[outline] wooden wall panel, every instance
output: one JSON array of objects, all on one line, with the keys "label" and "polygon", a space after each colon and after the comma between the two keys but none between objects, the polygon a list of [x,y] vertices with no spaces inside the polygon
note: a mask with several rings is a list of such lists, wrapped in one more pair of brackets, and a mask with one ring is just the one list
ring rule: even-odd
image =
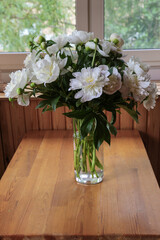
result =
[{"label": "wooden wall panel", "polygon": [[38,113],[39,129],[42,130],[51,130],[53,129],[52,122],[52,113],[50,111],[43,113],[42,114],[42,109],[38,109]]},{"label": "wooden wall panel", "polygon": [[[15,148],[13,138],[12,126],[10,110],[10,104],[12,103],[9,103],[8,99],[6,100],[1,100],[0,103],[0,125],[2,140],[3,149],[4,159],[4,163],[5,167],[6,167],[13,155],[16,149]],[[16,112],[15,113],[16,115]]]},{"label": "wooden wall panel", "polygon": [[[66,117],[65,119],[66,123],[66,129],[69,130],[73,129],[73,120],[70,118]],[[70,110],[69,111],[68,107],[65,107],[65,112],[69,112]]]},{"label": "wooden wall panel", "polygon": [[120,129],[133,129],[133,121],[129,114],[124,110],[122,109],[119,111],[121,111],[120,118]]},{"label": "wooden wall panel", "polygon": [[65,111],[64,107],[62,107],[57,109],[55,110],[57,111],[53,111],[52,114],[53,129],[66,129],[65,116],[63,114]]},{"label": "wooden wall panel", "polygon": [[0,134],[0,179],[3,174],[5,170],[5,164],[3,156],[3,149],[2,142],[1,131]]},{"label": "wooden wall panel", "polygon": [[26,131],[25,121],[24,112],[24,107],[18,105],[17,102],[14,102],[14,104],[9,104],[10,113],[11,119],[12,128],[13,136],[13,140],[15,148],[16,150],[23,137]]},{"label": "wooden wall panel", "polygon": [[39,101],[35,100],[32,100],[30,104],[30,106],[26,107],[24,107],[25,119],[26,131],[33,130],[39,130],[39,126],[38,113],[38,109],[36,109],[36,105],[37,106]]},{"label": "wooden wall panel", "polygon": [[148,112],[143,106],[143,104],[141,104],[138,106],[138,110],[140,114],[139,117],[139,123],[136,123],[134,120],[134,129],[137,129],[139,131],[144,143],[145,147],[147,146],[147,126],[148,116]]},{"label": "wooden wall panel", "polygon": [[147,134],[148,138],[147,145],[147,152],[150,159],[152,159],[151,162],[153,169],[158,180],[160,183],[160,99],[159,99],[155,108],[151,112],[150,110],[148,114],[147,129]]}]

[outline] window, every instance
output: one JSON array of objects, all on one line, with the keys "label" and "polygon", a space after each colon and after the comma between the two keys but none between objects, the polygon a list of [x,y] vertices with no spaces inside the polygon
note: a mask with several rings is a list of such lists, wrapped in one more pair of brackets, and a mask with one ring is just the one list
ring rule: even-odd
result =
[{"label": "window", "polygon": [[160,48],[160,20],[159,16],[160,2],[159,0],[125,0],[121,1],[117,0],[112,1],[108,0],[104,0],[104,35],[106,39],[112,32],[120,33],[125,42],[124,49],[155,49]]},{"label": "window", "polygon": [[41,35],[45,35],[48,39],[59,34],[63,34],[72,32],[75,28],[75,0],[47,0],[30,0],[26,1],[22,0],[2,0],[0,3],[0,27],[1,31],[0,46],[0,51],[5,52],[24,52],[29,51],[28,44],[30,40],[36,36]]},{"label": "window", "polygon": [[36,36],[41,35],[45,35],[48,39],[52,37],[60,34],[71,33],[75,28],[75,0],[31,0],[0,0],[0,30],[1,34],[0,41],[0,90],[3,90],[4,84],[9,81],[9,73],[16,70],[23,68],[23,62],[25,58],[27,53],[23,53],[29,51],[28,44],[30,40]]}]

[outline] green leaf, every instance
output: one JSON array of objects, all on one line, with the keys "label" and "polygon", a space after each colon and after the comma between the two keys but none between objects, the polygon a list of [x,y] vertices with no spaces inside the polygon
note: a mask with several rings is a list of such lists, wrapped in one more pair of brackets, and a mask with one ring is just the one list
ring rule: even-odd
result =
[{"label": "green leaf", "polygon": [[87,110],[75,110],[75,111],[64,113],[63,114],[68,117],[71,118],[81,119],[85,118],[85,116],[91,112],[91,110],[85,111]]},{"label": "green leaf", "polygon": [[97,121],[97,125],[94,133],[94,144],[96,149],[98,150],[100,146],[103,142],[104,141],[104,137],[102,133],[102,130],[98,122]]},{"label": "green leaf", "polygon": [[113,124],[112,126],[112,124],[108,122],[107,125],[108,129],[111,133],[112,134],[115,136],[117,135],[117,130],[114,126]]},{"label": "green leaf", "polygon": [[92,113],[91,113],[85,117],[81,126],[81,134],[83,138],[87,136],[89,134],[92,129],[95,119],[96,118],[94,118]]},{"label": "green leaf", "polygon": [[59,100],[60,96],[59,96],[55,98],[51,100],[50,99],[50,104],[53,110],[55,111],[56,109],[57,104]]},{"label": "green leaf", "polygon": [[119,104],[116,106],[120,106],[118,107],[123,108],[127,113],[128,111],[128,113],[138,124],[138,114],[136,113],[137,112],[132,109],[130,109],[125,105]]},{"label": "green leaf", "polygon": [[116,111],[114,110],[112,111],[112,115],[111,124],[113,125],[116,121]]},{"label": "green leaf", "polygon": [[45,107],[44,106],[49,104],[49,101],[48,100],[44,100],[40,102],[36,107],[36,109],[41,108]]}]

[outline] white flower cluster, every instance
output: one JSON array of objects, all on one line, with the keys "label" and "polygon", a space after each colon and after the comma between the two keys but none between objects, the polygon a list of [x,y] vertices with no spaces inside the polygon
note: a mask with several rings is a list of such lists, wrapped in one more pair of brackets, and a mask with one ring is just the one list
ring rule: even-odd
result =
[{"label": "white flower cluster", "polygon": [[[10,73],[11,81],[6,87],[5,94],[8,98],[17,98],[18,103],[21,105],[28,105],[31,92],[29,88],[30,84],[45,85],[51,83],[59,79],[59,77],[69,72],[71,72],[74,78],[70,79],[69,87],[68,91],[76,91],[75,96],[74,94],[75,99],[80,99],[82,103],[99,97],[104,93],[110,95],[114,94],[116,91],[120,91],[123,98],[133,97],[135,101],[143,102],[144,106],[148,109],[155,107],[156,91],[156,85],[150,82],[149,76],[147,73],[149,69],[148,66],[142,63],[137,58],[131,58],[127,64],[125,70],[120,72],[119,68],[114,66],[110,68],[107,64],[96,66],[83,67],[77,72],[73,72],[73,64],[77,64],[78,58],[77,45],[81,50],[81,45],[84,44],[86,51],[90,50],[90,55],[94,58],[95,51],[103,58],[109,58],[109,53],[121,53],[124,42],[122,38],[115,33],[111,35],[109,40],[102,40],[94,39],[94,34],[81,31],[74,31],[71,36],[63,35],[54,38],[51,45],[47,46],[46,51],[41,53],[37,50],[33,50],[26,58],[24,62],[25,68],[14,73]],[[34,40],[39,44],[40,44],[43,37],[40,36]],[[71,64],[68,60],[69,56],[72,61]],[[43,46],[44,48],[44,42],[42,42]]]},{"label": "white flower cluster", "polygon": [[148,75],[149,67],[149,66],[141,62],[138,58],[132,57],[127,64],[127,66],[124,71],[123,79],[123,83],[121,88],[120,91],[122,93],[122,97],[125,98],[129,97],[133,97],[135,101],[143,102],[144,107],[148,110],[153,109],[155,106],[157,95],[157,89],[156,84],[150,81],[150,76]]}]

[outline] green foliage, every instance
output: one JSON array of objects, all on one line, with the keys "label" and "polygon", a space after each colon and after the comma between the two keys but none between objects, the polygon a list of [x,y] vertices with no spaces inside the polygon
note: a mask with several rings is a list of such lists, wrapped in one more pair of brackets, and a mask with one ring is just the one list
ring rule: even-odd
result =
[{"label": "green foliage", "polygon": [[28,43],[31,39],[38,35],[45,34],[52,35],[56,35],[61,34],[66,32],[68,28],[72,30],[74,29],[74,26],[72,18],[74,17],[75,5],[74,0],[39,0],[26,1],[24,0],[0,0],[0,44],[4,51],[25,51],[29,50]]},{"label": "green foliage", "polygon": [[105,0],[105,37],[107,38],[114,32],[121,35],[121,36],[125,41],[125,49],[152,48],[160,48],[160,16],[159,12],[160,6],[160,0],[125,0],[121,1],[117,0],[112,1],[108,0]]}]

